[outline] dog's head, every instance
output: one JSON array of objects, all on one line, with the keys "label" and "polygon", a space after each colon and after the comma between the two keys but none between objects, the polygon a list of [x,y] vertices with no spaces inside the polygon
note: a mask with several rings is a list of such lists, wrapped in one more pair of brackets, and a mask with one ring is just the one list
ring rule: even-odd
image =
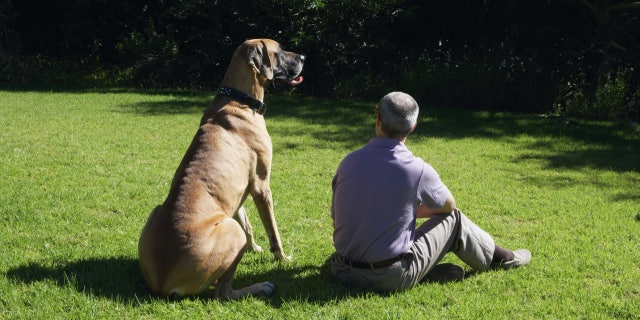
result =
[{"label": "dog's head", "polygon": [[305,56],[303,55],[283,50],[278,42],[270,39],[254,39],[245,41],[242,46],[246,46],[247,57],[250,65],[255,69],[258,75],[270,82],[270,88],[278,92],[292,91],[293,87],[299,84],[303,81],[303,77],[300,75],[304,65]]}]

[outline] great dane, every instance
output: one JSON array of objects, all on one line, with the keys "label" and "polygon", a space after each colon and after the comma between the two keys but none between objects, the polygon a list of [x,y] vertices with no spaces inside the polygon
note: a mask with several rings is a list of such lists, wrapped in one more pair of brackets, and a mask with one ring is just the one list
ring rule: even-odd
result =
[{"label": "great dane", "polygon": [[234,299],[247,295],[273,293],[275,286],[269,282],[257,283],[235,291],[232,287],[232,278],[246,248],[262,251],[253,238],[252,229],[243,206],[246,196],[251,195],[269,240],[271,251],[277,260],[289,260],[283,249],[274,214],[270,180],[272,146],[263,115],[266,106],[263,102],[265,89],[288,90],[303,81],[301,73],[306,56],[283,50],[276,41],[269,39],[246,40],[234,52],[218,93],[204,113],[194,138],[176,171],[166,200],[152,211],[142,231],[138,246],[140,266],[145,279],[154,294],[164,296],[200,294],[214,286],[213,296]]}]

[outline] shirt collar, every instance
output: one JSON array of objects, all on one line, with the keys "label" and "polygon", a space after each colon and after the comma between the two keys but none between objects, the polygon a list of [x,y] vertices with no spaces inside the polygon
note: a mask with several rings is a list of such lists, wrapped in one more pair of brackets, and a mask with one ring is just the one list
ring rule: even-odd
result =
[{"label": "shirt collar", "polygon": [[383,137],[373,137],[375,138],[371,138],[369,143],[374,146],[386,147],[387,148],[391,149],[396,147],[400,147],[406,149],[406,146],[402,142],[398,140],[393,138]]}]

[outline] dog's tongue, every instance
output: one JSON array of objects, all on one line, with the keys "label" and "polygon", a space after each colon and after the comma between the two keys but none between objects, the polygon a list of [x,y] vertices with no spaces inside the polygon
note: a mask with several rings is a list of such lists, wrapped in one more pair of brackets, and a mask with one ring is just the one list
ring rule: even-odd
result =
[{"label": "dog's tongue", "polygon": [[299,76],[294,79],[290,81],[289,80],[289,84],[295,86],[299,84],[304,80],[303,76]]}]

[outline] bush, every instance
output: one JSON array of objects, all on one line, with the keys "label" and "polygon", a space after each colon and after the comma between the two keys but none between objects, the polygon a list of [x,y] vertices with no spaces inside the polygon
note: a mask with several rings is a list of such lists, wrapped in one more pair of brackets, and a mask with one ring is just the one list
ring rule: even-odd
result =
[{"label": "bush", "polygon": [[585,118],[607,120],[638,122],[640,110],[640,88],[630,88],[631,70],[619,70],[618,72],[610,74],[604,82],[597,87],[595,92],[591,97],[584,92],[585,85],[582,83],[576,84],[572,83],[568,83],[565,89],[565,94],[558,103],[556,112],[564,115]]},{"label": "bush", "polygon": [[132,76],[130,70],[113,67],[104,67],[96,61],[92,61],[88,59],[77,61],[79,60],[57,58],[40,55],[23,55],[9,54],[0,50],[0,83],[25,84],[52,84],[66,86],[107,86],[130,85]]}]

